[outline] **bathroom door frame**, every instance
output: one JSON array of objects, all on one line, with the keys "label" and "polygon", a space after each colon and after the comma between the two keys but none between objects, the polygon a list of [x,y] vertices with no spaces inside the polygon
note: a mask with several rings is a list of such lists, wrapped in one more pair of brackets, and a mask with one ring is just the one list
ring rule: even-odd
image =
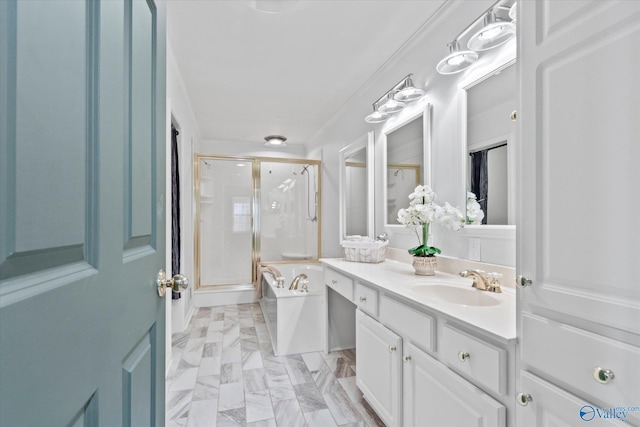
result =
[{"label": "bathroom door frame", "polygon": [[[299,165],[309,164],[317,166],[318,216],[317,257],[309,260],[266,261],[271,264],[285,263],[318,263],[322,252],[322,161],[318,160],[294,158],[283,158],[256,156],[234,156],[203,153],[195,153],[193,166],[194,174],[194,204],[195,208],[194,217],[194,290],[243,290],[252,289],[256,278],[258,264],[261,262],[260,226],[261,182],[260,176],[261,172],[261,164],[265,162],[284,163]],[[200,162],[202,158],[217,160],[251,162],[252,167],[251,200],[252,213],[251,252],[251,284],[243,284],[202,285],[200,270],[200,211]]]}]

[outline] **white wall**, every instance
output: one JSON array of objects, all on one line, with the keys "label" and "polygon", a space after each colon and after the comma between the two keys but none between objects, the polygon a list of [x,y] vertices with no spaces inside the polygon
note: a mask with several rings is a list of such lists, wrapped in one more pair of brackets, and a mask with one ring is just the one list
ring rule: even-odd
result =
[{"label": "white wall", "polygon": [[[431,182],[440,203],[446,201],[463,208],[465,202],[463,168],[463,154],[461,150],[459,126],[459,108],[457,100],[458,83],[474,74],[487,73],[497,54],[493,52],[481,55],[481,59],[470,69],[458,75],[448,76],[438,75],[435,70],[436,63],[447,54],[446,44],[455,38],[466,27],[483,13],[494,2],[482,1],[446,4],[440,11],[438,15],[425,24],[390,60],[377,70],[372,70],[372,76],[317,135],[306,144],[311,155],[322,150],[324,167],[323,197],[327,200],[338,200],[338,151],[370,130],[375,130],[375,196],[375,235],[384,232],[383,216],[384,204],[382,197],[383,192],[381,135],[405,117],[409,117],[428,102],[433,105],[432,119]],[[461,258],[468,258],[469,238],[481,238],[481,260],[485,262],[515,266],[515,231],[499,231],[490,236],[484,231],[471,229],[456,233],[434,227],[434,235],[431,243],[441,248],[446,255]],[[426,95],[422,100],[398,114],[385,123],[374,125],[364,122],[364,117],[371,112],[371,104],[408,73],[414,73],[414,83],[420,86],[426,81]],[[324,256],[340,256],[337,206],[325,202],[323,206],[323,218],[324,222],[322,235]],[[396,227],[390,237],[390,246],[405,249],[416,245],[415,235],[402,227]]]}]

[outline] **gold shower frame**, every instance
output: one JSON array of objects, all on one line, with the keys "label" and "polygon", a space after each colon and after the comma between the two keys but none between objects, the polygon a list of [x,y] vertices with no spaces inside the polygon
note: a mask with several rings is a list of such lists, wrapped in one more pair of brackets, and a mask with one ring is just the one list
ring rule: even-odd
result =
[{"label": "gold shower frame", "polygon": [[[256,156],[229,156],[199,153],[195,153],[194,158],[194,199],[195,203],[194,222],[194,232],[195,290],[222,290],[229,291],[253,289],[253,282],[255,282],[258,263],[263,262],[260,258],[261,251],[260,238],[260,216],[261,184],[260,180],[261,164],[265,162],[296,164],[304,165],[308,164],[317,166],[318,196],[318,215],[317,258],[306,260],[292,260],[264,261],[270,264],[293,264],[318,263],[321,255],[322,239],[322,166],[321,160],[289,158],[280,158]],[[200,214],[201,210],[200,203],[200,162],[203,159],[251,162],[252,168],[252,198],[251,202],[252,210],[251,255],[252,265],[251,284],[233,284],[201,285],[200,262]]]}]

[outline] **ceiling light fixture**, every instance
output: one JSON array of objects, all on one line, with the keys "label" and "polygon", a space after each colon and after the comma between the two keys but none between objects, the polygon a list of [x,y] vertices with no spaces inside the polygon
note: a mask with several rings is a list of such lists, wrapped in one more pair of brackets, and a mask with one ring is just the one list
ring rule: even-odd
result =
[{"label": "ceiling light fixture", "polygon": [[495,14],[492,10],[486,13],[484,20],[484,26],[471,37],[468,42],[467,47],[472,50],[477,51],[482,51],[494,48],[501,45],[514,37],[516,32],[515,25],[511,22],[500,20],[497,19]]},{"label": "ceiling light fixture", "polygon": [[282,147],[287,145],[286,142],[287,138],[283,136],[277,135],[271,135],[264,138],[266,142],[265,144],[266,146],[275,147]]},{"label": "ceiling light fixture", "polygon": [[383,122],[389,119],[393,113],[400,111],[406,107],[407,103],[415,101],[425,94],[423,90],[415,87],[412,80],[412,74],[409,74],[385,93],[373,103],[373,112],[366,117],[365,121],[369,123],[378,123]]},{"label": "ceiling light fixture", "polygon": [[478,60],[478,54],[473,51],[460,51],[458,42],[455,40],[448,44],[450,54],[439,62],[436,68],[439,73],[445,75],[458,73],[466,69]]},{"label": "ceiling light fixture", "polygon": [[266,13],[280,13],[291,9],[295,7],[299,2],[299,0],[249,0],[248,3],[249,7],[258,11]]}]

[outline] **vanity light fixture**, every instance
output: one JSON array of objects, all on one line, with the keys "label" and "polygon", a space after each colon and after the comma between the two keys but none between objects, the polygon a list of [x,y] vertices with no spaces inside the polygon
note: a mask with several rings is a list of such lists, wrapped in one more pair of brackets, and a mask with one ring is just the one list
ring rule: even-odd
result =
[{"label": "vanity light fixture", "polygon": [[455,40],[447,44],[451,53],[439,62],[436,68],[440,74],[453,74],[461,72],[469,67],[478,60],[478,54],[475,52],[470,50],[464,51],[460,51],[458,40]]},{"label": "vanity light fixture", "polygon": [[400,111],[406,107],[406,103],[395,99],[393,94],[389,93],[387,96],[387,101],[379,107],[379,112],[384,113],[391,114]]},{"label": "vanity light fixture", "polygon": [[484,26],[470,38],[467,45],[469,49],[476,51],[482,51],[494,48],[503,44],[515,36],[516,29],[514,23],[497,19],[495,14],[492,10],[486,13],[484,20]]},{"label": "vanity light fixture", "polygon": [[283,136],[277,135],[271,135],[264,138],[266,142],[265,144],[266,146],[275,147],[282,147],[287,145],[286,142],[287,138]]},{"label": "vanity light fixture", "polygon": [[366,117],[365,120],[368,123],[378,123],[383,122],[389,119],[390,115],[389,114],[380,112],[376,103],[374,103],[373,110],[373,112]]},{"label": "vanity light fixture", "polygon": [[393,113],[400,111],[406,107],[408,102],[412,102],[422,97],[426,93],[421,89],[415,87],[412,80],[412,74],[409,74],[385,93],[373,103],[373,112],[366,117],[365,121],[369,123],[378,123],[383,122],[389,119]]}]

